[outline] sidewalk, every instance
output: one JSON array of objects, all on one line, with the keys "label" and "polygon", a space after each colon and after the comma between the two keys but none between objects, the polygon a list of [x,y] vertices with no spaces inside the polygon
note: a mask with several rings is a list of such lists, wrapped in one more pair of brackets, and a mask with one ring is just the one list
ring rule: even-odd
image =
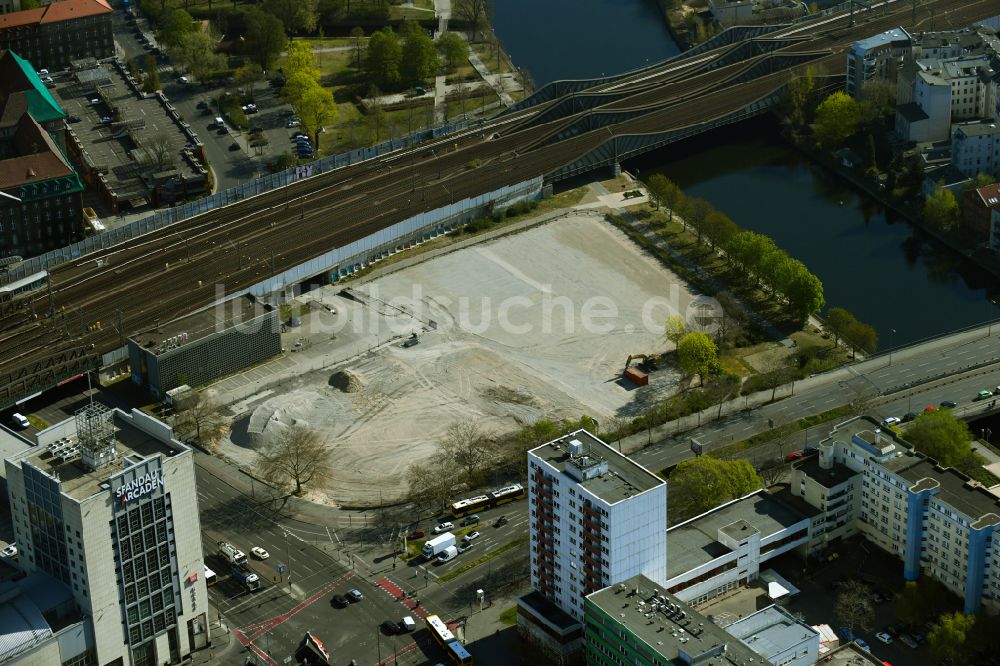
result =
[{"label": "sidewalk", "polygon": [[520,639],[515,625],[506,625],[501,623],[499,615],[516,605],[516,597],[503,597],[490,600],[489,596],[481,613],[477,604],[473,604],[463,626],[459,626],[459,638],[474,656],[479,666],[509,666],[513,664],[532,664],[537,662],[533,649]]}]

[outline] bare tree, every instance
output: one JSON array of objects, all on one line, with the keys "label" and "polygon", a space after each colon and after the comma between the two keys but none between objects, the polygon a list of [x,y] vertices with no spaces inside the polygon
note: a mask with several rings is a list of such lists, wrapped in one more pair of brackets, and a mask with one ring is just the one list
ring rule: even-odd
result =
[{"label": "bare tree", "polygon": [[786,470],[785,466],[781,464],[774,464],[772,463],[768,466],[758,469],[758,474],[761,478],[766,489],[775,485],[784,477]]},{"label": "bare tree", "polygon": [[875,617],[875,611],[870,589],[863,583],[856,580],[850,580],[841,589],[836,598],[834,611],[841,623],[853,632],[855,628],[870,629]]},{"label": "bare tree", "polygon": [[488,433],[482,431],[476,423],[469,421],[463,421],[456,423],[449,427],[444,437],[438,444],[438,457],[451,462],[463,470],[467,481],[470,485],[474,485],[479,474],[494,457],[493,437]]},{"label": "bare tree", "polygon": [[315,431],[299,426],[294,426],[287,429],[276,443],[260,454],[256,466],[257,472],[262,479],[278,487],[286,488],[294,484],[294,494],[301,494],[302,486],[309,483],[315,478],[331,475],[332,467],[329,451],[323,438]]},{"label": "bare tree", "polygon": [[204,445],[214,445],[224,430],[224,422],[219,414],[220,406],[212,399],[200,394],[181,409],[173,422],[174,429],[180,433],[182,437],[193,437]]},{"label": "bare tree", "polygon": [[426,507],[436,513],[446,504],[451,497],[454,487],[455,475],[450,473],[449,465],[443,468],[437,463],[426,465],[416,463],[409,466],[407,473],[407,479],[409,486],[409,499],[415,504]]},{"label": "bare tree", "polygon": [[493,4],[492,0],[457,0],[453,4],[453,14],[461,20],[469,24],[471,35],[471,39],[474,40],[477,32],[480,32],[488,26],[492,20],[493,14]]},{"label": "bare tree", "polygon": [[162,171],[169,166],[173,166],[176,159],[175,151],[172,149],[169,137],[164,132],[153,136],[143,143],[142,151],[145,157],[145,161],[153,167],[156,172]]}]

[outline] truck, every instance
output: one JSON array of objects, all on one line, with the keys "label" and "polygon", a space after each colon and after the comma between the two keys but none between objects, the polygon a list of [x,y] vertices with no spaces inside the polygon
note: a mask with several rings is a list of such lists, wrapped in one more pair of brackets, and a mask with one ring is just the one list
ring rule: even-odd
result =
[{"label": "truck", "polygon": [[422,554],[425,558],[430,559],[436,556],[449,547],[454,547],[456,542],[454,534],[450,532],[445,532],[425,542],[422,549]]},{"label": "truck", "polygon": [[83,210],[85,221],[87,225],[92,232],[99,233],[105,230],[105,227],[99,218],[95,210],[89,207],[85,207]]},{"label": "truck", "polygon": [[231,565],[247,565],[247,558],[244,552],[225,541],[219,541],[218,544],[219,548],[219,552],[227,561]]},{"label": "truck", "polygon": [[255,591],[260,589],[260,580],[257,574],[252,571],[246,564],[232,564],[231,569],[232,575],[243,584],[246,589],[250,591]]},{"label": "truck", "polygon": [[447,547],[443,550],[437,555],[437,561],[442,563],[447,562],[454,558],[458,555],[458,548],[453,545]]}]

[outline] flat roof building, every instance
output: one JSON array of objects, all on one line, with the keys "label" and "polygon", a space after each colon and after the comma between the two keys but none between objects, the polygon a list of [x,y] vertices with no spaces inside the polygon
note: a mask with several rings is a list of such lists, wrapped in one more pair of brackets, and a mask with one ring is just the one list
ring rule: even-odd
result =
[{"label": "flat roof building", "polygon": [[0,14],[0,48],[9,48],[18,52],[40,69],[45,68],[55,70],[68,66],[71,60],[84,57],[107,58],[115,55],[112,31],[112,20],[113,10],[105,0],[61,0],[37,8]]},{"label": "flat roof building", "polygon": [[183,385],[195,387],[236,372],[279,354],[281,350],[279,310],[259,303],[249,297],[240,297],[153,328],[130,337],[128,343],[133,382],[147,389],[155,397],[164,398],[170,390]]},{"label": "flat roof building", "polygon": [[[1,645],[11,645],[12,638],[29,630],[35,637],[8,656],[9,663],[118,663],[124,665],[174,663],[208,642],[208,607],[192,451],[174,438],[171,427],[135,409],[129,413],[90,403],[71,418],[38,433],[38,446],[5,459],[7,486],[18,553],[17,566],[30,575],[46,575],[68,593],[60,608],[71,625],[77,609],[87,629],[77,641],[59,641],[59,630],[24,617],[20,628],[13,623],[0,623]],[[45,606],[29,591],[21,591],[37,607]],[[51,661],[36,661],[38,649],[53,657]]]}]

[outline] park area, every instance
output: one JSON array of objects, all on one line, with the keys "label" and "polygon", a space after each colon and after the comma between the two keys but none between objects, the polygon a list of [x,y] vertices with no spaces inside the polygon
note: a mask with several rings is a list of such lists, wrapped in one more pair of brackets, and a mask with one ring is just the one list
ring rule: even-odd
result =
[{"label": "park area", "polygon": [[[669,367],[651,373],[649,385],[639,387],[621,379],[628,355],[662,353],[672,346],[663,338],[663,321],[677,309],[683,314],[693,297],[685,285],[598,214],[574,213],[522,232],[451,252],[342,291],[342,286],[326,286],[302,296],[336,309],[336,329],[330,321],[312,330],[305,319],[301,338],[308,349],[296,356],[350,353],[350,361],[301,374],[291,385],[249,397],[219,452],[251,468],[259,452],[293,425],[320,431],[332,451],[332,474],[307,490],[315,500],[352,505],[395,501],[407,493],[407,467],[433,458],[439,441],[453,424],[470,422],[500,436],[542,419],[562,420],[591,416],[603,427],[640,414],[677,391],[681,373]],[[405,345],[416,332],[417,344]]]}]

